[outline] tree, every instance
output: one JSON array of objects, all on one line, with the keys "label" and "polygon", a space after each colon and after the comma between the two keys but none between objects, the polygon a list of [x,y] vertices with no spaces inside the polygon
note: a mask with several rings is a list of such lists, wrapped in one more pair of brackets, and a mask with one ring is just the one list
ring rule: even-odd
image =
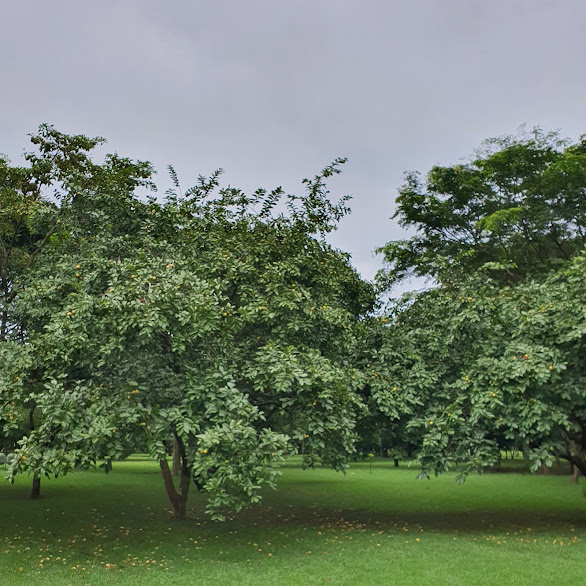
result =
[{"label": "tree", "polygon": [[[139,200],[131,184],[128,189],[112,189],[109,172],[101,175],[88,187],[77,188],[74,198],[60,203],[66,214],[67,237],[47,247],[18,299],[16,311],[28,334],[27,344],[11,350],[11,367],[3,370],[13,396],[36,402],[43,422],[20,442],[19,457],[11,466],[11,475],[27,470],[46,475],[65,473],[77,466],[90,466],[102,458],[106,469],[132,445],[145,446],[160,465],[165,487],[177,518],[184,518],[190,482],[209,494],[209,511],[219,519],[226,508],[236,509],[257,499],[260,486],[274,483],[282,457],[300,442],[308,463],[318,458],[340,470],[353,449],[355,419],[362,408],[351,363],[360,319],[374,304],[372,287],[361,280],[350,265],[348,255],[329,247],[323,238],[348,211],[344,200],[330,203],[324,181],[344,162],[340,159],[306,184],[306,196],[287,196],[279,189],[268,193],[260,189],[250,197],[233,188],[217,189],[219,172],[183,193],[172,169],[175,186],[163,203]],[[173,482],[166,455],[174,440],[180,448],[181,470],[178,486]],[[42,380],[42,388],[31,388],[29,381]],[[280,201],[288,213],[273,213]]]},{"label": "tree", "polygon": [[583,311],[586,287],[586,257],[580,254],[566,267],[549,275],[545,281],[528,281],[513,287],[502,287],[487,275],[479,275],[454,287],[438,287],[398,306],[388,338],[372,363],[378,373],[373,393],[382,411],[395,421],[407,417],[406,429],[418,436],[418,454],[423,466],[423,474],[443,472],[456,465],[464,473],[496,463],[504,439],[522,448],[533,463],[533,469],[552,464],[555,457],[564,458],[586,474],[586,382],[583,360],[586,326],[586,315]]},{"label": "tree", "polygon": [[378,250],[383,254],[386,265],[379,277],[387,288],[411,275],[430,277],[438,282],[474,272],[487,263],[496,263],[507,270],[495,273],[503,284],[515,284],[528,277],[540,278],[550,270],[555,270],[581,250],[586,242],[586,202],[583,195],[586,182],[586,136],[573,145],[555,133],[547,133],[535,128],[531,134],[487,140],[472,162],[446,167],[432,167],[424,182],[416,172],[407,173],[405,183],[400,190],[395,215],[400,225],[417,231],[410,239],[390,242]]},{"label": "tree", "polygon": [[[0,352],[5,366],[13,363],[17,356],[26,356],[29,333],[15,310],[16,302],[25,289],[26,283],[38,257],[44,249],[63,245],[72,235],[63,228],[67,224],[74,227],[83,234],[89,220],[95,224],[98,216],[100,193],[107,189],[109,196],[108,205],[116,205],[113,195],[142,186],[149,186],[150,165],[140,162],[135,163],[114,155],[107,157],[103,165],[96,165],[89,156],[89,152],[104,141],[100,138],[89,138],[80,135],[70,136],[60,133],[48,125],[40,125],[38,134],[31,136],[31,142],[38,148],[25,154],[26,167],[13,167],[5,158],[0,158]],[[0,388],[6,412],[4,418],[0,415],[0,446],[13,449],[18,440],[33,430],[40,416],[33,395],[15,393],[10,380]],[[40,477],[34,474],[31,498],[38,498],[40,490]],[[79,214],[84,208],[83,192],[86,198],[92,197],[92,214]],[[29,377],[29,387],[38,386],[41,380]]]},{"label": "tree", "polygon": [[417,228],[417,234],[408,240],[391,242],[382,248],[388,268],[379,275],[383,286],[391,286],[410,274],[434,278],[435,288],[405,297],[392,307],[387,335],[372,361],[377,374],[372,393],[380,408],[403,433],[416,438],[424,475],[459,466],[464,477],[467,472],[496,462],[503,441],[516,443],[537,465],[551,464],[553,455],[563,457],[584,472],[585,434],[583,371],[579,357],[583,351],[583,294],[585,226],[584,192],[586,188],[586,138],[571,146],[556,133],[545,134],[536,128],[531,136],[490,140],[471,164],[432,168],[424,185],[417,174],[410,173],[400,193],[396,215],[404,226]]},{"label": "tree", "polygon": [[[50,172],[51,165],[43,164],[30,153],[25,158],[31,163],[29,167],[12,167],[7,159],[0,157],[0,352],[4,356],[5,363],[9,359],[5,343],[9,340],[22,342],[26,335],[13,312],[14,303],[26,275],[33,265],[38,252],[54,233],[59,209],[46,197],[45,192],[58,175]],[[7,420],[3,423],[0,419],[0,449],[13,449],[17,441],[33,429],[35,424],[35,403],[30,401],[19,404],[4,397],[8,409]],[[31,498],[38,498],[40,493],[40,478],[34,475]],[[75,136],[69,152],[79,154],[80,144],[74,144]],[[50,132],[50,127],[42,127],[40,132]],[[54,162],[56,168],[60,163]]]}]

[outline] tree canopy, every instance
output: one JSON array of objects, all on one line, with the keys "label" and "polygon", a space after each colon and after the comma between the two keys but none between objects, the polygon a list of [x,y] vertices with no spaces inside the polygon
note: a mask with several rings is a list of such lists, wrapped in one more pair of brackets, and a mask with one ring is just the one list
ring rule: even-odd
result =
[{"label": "tree canopy", "polygon": [[431,168],[424,181],[417,172],[407,173],[405,183],[400,189],[395,215],[400,225],[416,232],[411,238],[389,242],[378,250],[383,254],[386,266],[379,276],[384,285],[389,287],[409,276],[425,276],[441,282],[448,278],[472,273],[488,263],[495,263],[506,269],[497,274],[502,284],[514,284],[528,277],[537,278],[559,267],[583,248],[586,236],[586,137],[573,144],[556,134],[535,129],[521,136],[487,140],[471,162],[446,167],[438,166]]},{"label": "tree canopy", "polygon": [[552,273],[543,281],[531,281],[512,287],[501,287],[486,275],[463,282],[457,287],[438,287],[418,296],[407,304],[398,304],[388,338],[371,366],[378,375],[372,383],[381,410],[408,433],[416,436],[424,474],[445,471],[456,465],[464,473],[491,465],[497,461],[504,442],[509,440],[532,460],[535,469],[545,463],[550,466],[555,457],[565,458],[586,474],[586,399],[583,357],[586,328],[586,256],[580,255],[562,270]]},{"label": "tree canopy", "polygon": [[[77,168],[59,186],[57,226],[24,278],[15,299],[14,318],[23,333],[22,339],[11,337],[3,345],[4,365],[1,370],[3,397],[0,424],[4,432],[15,425],[15,407],[30,405],[38,422],[22,440],[10,474],[29,470],[37,474],[53,475],[103,460],[106,469],[133,448],[147,449],[160,463],[164,484],[177,517],[184,517],[190,483],[210,495],[209,510],[214,515],[257,499],[260,486],[274,483],[283,455],[301,445],[309,465],[316,457],[340,470],[353,449],[355,420],[362,408],[352,364],[362,317],[374,307],[373,287],[359,278],[345,254],[329,246],[323,238],[347,212],[346,197],[335,203],[330,202],[324,179],[340,170],[340,159],[306,182],[306,195],[289,197],[279,189],[246,195],[236,188],[219,188],[219,172],[183,192],[171,167],[174,186],[163,201],[139,198],[136,187],[150,185],[150,166],[110,155],[102,166],[91,162],[92,141]],[[50,129],[38,142],[41,160],[67,160],[72,138]],[[181,477],[175,487],[166,458],[174,439],[181,453]]]},{"label": "tree canopy", "polygon": [[[325,182],[346,162],[339,158],[304,184],[302,196],[261,189],[251,194],[220,184],[221,170],[183,190],[174,169],[169,167],[173,187],[157,199],[151,164],[111,154],[96,163],[93,151],[104,139],[65,135],[46,125],[40,127],[24,168],[0,160],[0,449],[17,452],[9,467],[9,477],[29,471],[38,495],[40,478],[100,464],[106,471],[134,450],[146,451],[159,462],[164,485],[176,518],[185,518],[190,485],[208,495],[208,511],[216,518],[259,499],[262,485],[274,486],[284,457],[301,452],[308,467],[318,461],[342,471],[356,449],[419,458],[424,476],[459,466],[462,475],[495,463],[503,445],[515,445],[537,466],[562,457],[586,474],[586,406],[584,356],[586,269],[584,250],[586,167],[586,139],[574,144],[538,130],[527,136],[488,141],[470,164],[432,168],[425,181],[410,173],[399,197],[396,216],[403,225],[418,230],[413,238],[389,243],[383,249],[387,266],[380,276],[381,291],[411,274],[432,277],[436,286],[391,302],[386,313],[377,313],[376,289],[357,274],[347,254],[330,246],[325,237],[349,211],[347,196],[332,202]],[[175,480],[167,459],[175,449],[180,477]]]},{"label": "tree canopy", "polygon": [[373,358],[373,396],[403,437],[416,438],[424,475],[459,466],[463,473],[495,463],[505,442],[512,442],[538,465],[551,463],[554,457],[564,457],[585,473],[586,444],[584,372],[582,363],[584,330],[586,146],[584,137],[576,145],[536,129],[531,135],[488,140],[472,163],[431,169],[424,185],[417,174],[409,174],[398,199],[397,217],[403,226],[417,228],[413,238],[388,243],[382,250],[388,267],[379,275],[385,288],[412,274],[434,278],[435,287],[405,296],[391,306],[387,333]]}]

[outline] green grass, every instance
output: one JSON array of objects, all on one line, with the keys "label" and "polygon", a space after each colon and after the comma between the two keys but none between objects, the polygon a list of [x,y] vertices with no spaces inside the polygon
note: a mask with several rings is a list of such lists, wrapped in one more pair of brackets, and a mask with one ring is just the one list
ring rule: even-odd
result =
[{"label": "green grass", "polygon": [[583,584],[586,564],[586,501],[582,486],[571,485],[567,475],[536,476],[510,473],[473,476],[463,485],[456,485],[452,475],[426,481],[415,480],[416,470],[405,466],[394,470],[392,462],[374,461],[371,474],[369,463],[356,463],[345,476],[323,469],[301,471],[295,460],[285,467],[278,492],[267,491],[262,505],[247,510],[222,524],[210,521],[203,513],[203,500],[193,492],[189,521],[177,523],[171,518],[157,465],[137,457],[116,465],[113,473],[79,472],[54,481],[43,481],[42,500],[28,501],[29,479],[22,478],[14,487],[0,482],[0,584],[92,584],[296,585],[331,584],[366,585],[430,583],[436,585]]}]

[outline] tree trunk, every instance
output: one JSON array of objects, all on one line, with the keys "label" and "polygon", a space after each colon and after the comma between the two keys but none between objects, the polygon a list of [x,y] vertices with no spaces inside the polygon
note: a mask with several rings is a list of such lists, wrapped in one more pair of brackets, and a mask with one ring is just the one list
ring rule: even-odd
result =
[{"label": "tree trunk", "polygon": [[40,498],[41,478],[38,474],[39,473],[35,473],[33,477],[31,493],[30,494],[30,498],[34,500],[38,499]]},{"label": "tree trunk", "polygon": [[398,458],[394,458],[394,467],[397,468],[399,467],[399,460]]},{"label": "tree trunk", "polygon": [[523,459],[526,466],[529,466],[530,464],[529,452],[528,448],[527,443],[524,443],[522,449]]},{"label": "tree trunk", "polygon": [[172,474],[166,458],[159,460],[159,463],[165,487],[169,500],[173,508],[175,520],[184,520],[186,517],[188,494],[192,476],[192,467],[187,465],[187,459],[184,447],[180,439],[176,437],[177,446],[181,462],[180,471],[179,485],[176,490]]},{"label": "tree trunk", "polygon": [[571,483],[573,484],[577,484],[579,479],[580,472],[578,467],[573,464],[571,465],[572,469],[572,476]]},{"label": "tree trunk", "polygon": [[180,473],[181,467],[181,458],[180,447],[176,437],[173,441],[173,450],[172,471],[172,475],[177,477]]},{"label": "tree trunk", "polygon": [[2,312],[2,315],[0,329],[0,342],[5,342],[7,338],[6,334],[8,319],[8,313],[6,310]]},{"label": "tree trunk", "polygon": [[[40,498],[41,478],[38,472],[35,472],[33,476],[32,486],[30,496],[31,499],[35,500]],[[29,408],[29,423],[30,431],[35,430],[34,419],[35,404],[33,403]]]},{"label": "tree trunk", "polygon": [[585,446],[583,441],[578,441],[573,438],[567,437],[566,442],[568,450],[568,454],[566,457],[572,466],[572,483],[577,483],[580,473],[586,477],[586,455]]}]

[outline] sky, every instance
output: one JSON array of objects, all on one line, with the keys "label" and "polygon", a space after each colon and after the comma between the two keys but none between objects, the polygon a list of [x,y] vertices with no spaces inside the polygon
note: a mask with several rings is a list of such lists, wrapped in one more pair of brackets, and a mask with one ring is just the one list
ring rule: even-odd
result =
[{"label": "sky", "polygon": [[290,193],[302,193],[302,178],[312,176],[338,156],[349,157],[343,173],[330,181],[331,197],[352,194],[352,211],[329,241],[351,254],[354,267],[369,280],[383,264],[373,251],[386,242],[409,236],[391,217],[404,172],[412,170],[427,172],[434,164],[452,165],[471,155],[485,138],[515,133],[521,124],[555,130],[574,139],[586,132],[586,2],[582,0],[223,0],[0,0],[0,151],[18,165],[22,152],[30,146],[27,135],[46,122],[63,132],[107,137],[108,151],[154,163],[162,190],[169,185],[165,168],[172,163],[184,186],[220,167],[225,170],[224,183],[247,190],[280,186]]}]

